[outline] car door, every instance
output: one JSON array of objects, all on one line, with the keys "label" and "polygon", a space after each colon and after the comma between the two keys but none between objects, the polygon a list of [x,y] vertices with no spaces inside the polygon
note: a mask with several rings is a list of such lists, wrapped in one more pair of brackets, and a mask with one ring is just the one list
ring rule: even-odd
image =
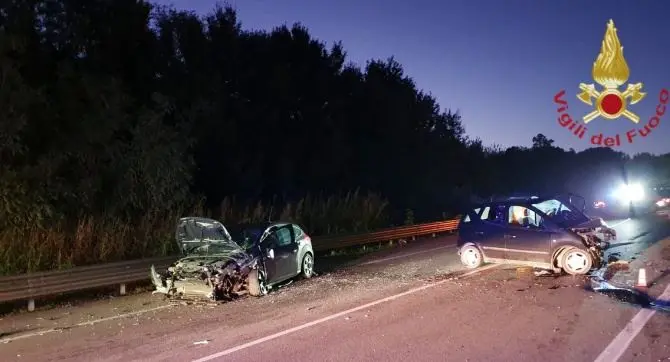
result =
[{"label": "car door", "polygon": [[[266,251],[273,250],[274,257],[265,265],[268,270],[268,281],[271,283],[278,282],[291,277],[295,275],[298,247],[293,230],[292,225],[288,224],[279,227],[273,230],[268,236],[271,240],[268,244]],[[271,264],[271,268],[266,266]]]},{"label": "car door", "polygon": [[551,258],[551,232],[544,226],[544,222],[541,215],[535,209],[530,206],[520,205],[511,205],[508,209],[508,221],[506,231],[504,235],[505,240],[506,258],[511,261],[538,262],[549,263]]},{"label": "car door", "polygon": [[270,231],[261,241],[260,246],[261,253],[263,254],[263,264],[264,264],[267,281],[270,283],[279,279],[281,275],[280,267],[279,269],[278,265],[277,260],[275,253],[275,249],[277,249],[278,241],[277,235],[274,231]]},{"label": "car door", "polygon": [[504,239],[506,215],[506,206],[503,204],[492,204],[483,208],[480,214],[480,220],[481,224],[475,232],[479,244],[487,259],[505,259],[505,239]]}]

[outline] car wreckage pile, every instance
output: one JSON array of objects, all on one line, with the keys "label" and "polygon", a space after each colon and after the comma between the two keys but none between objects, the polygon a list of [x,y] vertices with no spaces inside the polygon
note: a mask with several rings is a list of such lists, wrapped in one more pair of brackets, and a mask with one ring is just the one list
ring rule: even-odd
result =
[{"label": "car wreckage pile", "polygon": [[151,267],[151,275],[153,283],[156,288],[154,292],[164,294],[169,297],[192,298],[205,298],[213,300],[231,300],[241,295],[248,294],[259,296],[266,293],[267,289],[263,287],[263,271],[259,266],[261,261],[258,253],[244,248],[235,242],[222,224],[213,220],[201,218],[182,218],[178,226],[176,238],[182,251],[186,256],[177,261],[162,275],[157,272],[154,266]]}]

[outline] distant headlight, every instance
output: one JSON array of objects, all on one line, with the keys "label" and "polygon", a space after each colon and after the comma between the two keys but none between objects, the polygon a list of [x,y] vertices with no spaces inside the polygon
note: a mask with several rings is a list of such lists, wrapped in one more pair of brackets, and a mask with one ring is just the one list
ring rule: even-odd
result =
[{"label": "distant headlight", "polygon": [[644,197],[644,188],[639,184],[632,184],[628,185],[623,185],[618,188],[615,193],[616,198],[625,203],[642,200]]}]

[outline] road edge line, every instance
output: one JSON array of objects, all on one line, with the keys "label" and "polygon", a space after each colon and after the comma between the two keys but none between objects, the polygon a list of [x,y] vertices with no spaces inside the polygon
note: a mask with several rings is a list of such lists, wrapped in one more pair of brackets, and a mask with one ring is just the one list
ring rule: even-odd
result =
[{"label": "road edge line", "polygon": [[[443,280],[434,283],[411,289],[407,291],[387,297],[346,310],[294,327],[260,338],[251,341],[198,359],[192,360],[192,362],[205,362],[228,355],[233,353],[253,346],[262,343],[317,325],[346,315],[364,309],[387,302],[431,288],[444,284],[451,280]],[[483,271],[491,269],[500,266],[500,264],[491,264],[463,274],[457,278],[461,278],[473,275]]]},{"label": "road edge line", "polygon": [[[621,331],[598,356],[593,362],[616,362],[626,351],[632,342],[656,312],[655,310],[649,309],[642,309],[631,319]],[[670,283],[661,295],[656,300],[665,300],[670,299]]]},{"label": "road edge line", "polygon": [[72,328],[85,326],[92,325],[107,321],[138,315],[154,311],[156,311],[172,307],[172,304],[169,304],[151,308],[137,311],[98,319],[90,321],[82,322],[68,326],[59,328],[54,328],[23,334],[13,337],[4,338],[0,339],[0,343],[9,343],[18,340],[47,334],[55,332],[67,330]]}]

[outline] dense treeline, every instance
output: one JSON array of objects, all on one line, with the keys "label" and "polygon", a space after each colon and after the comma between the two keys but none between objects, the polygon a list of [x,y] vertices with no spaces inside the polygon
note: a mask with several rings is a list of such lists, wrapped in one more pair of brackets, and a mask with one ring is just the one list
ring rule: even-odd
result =
[{"label": "dense treeline", "polygon": [[554,147],[551,140],[538,134],[532,148],[493,149],[467,137],[459,113],[442,109],[431,95],[420,90],[394,59],[370,61],[362,68],[348,63],[341,43],[328,48],[301,26],[279,27],[270,32],[244,31],[233,9],[219,5],[206,17],[133,0],[8,0],[0,6],[0,127],[0,274],[167,253],[173,250],[172,235],[175,218],[188,212],[209,213],[228,222],[284,218],[299,221],[315,234],[365,230],[403,221],[410,209],[419,221],[449,216],[474,195],[485,196],[524,190],[582,190],[586,192],[613,177],[623,177],[625,169],[657,181],[670,179],[670,157],[642,156],[632,159],[608,149],[594,149],[579,153]]}]

